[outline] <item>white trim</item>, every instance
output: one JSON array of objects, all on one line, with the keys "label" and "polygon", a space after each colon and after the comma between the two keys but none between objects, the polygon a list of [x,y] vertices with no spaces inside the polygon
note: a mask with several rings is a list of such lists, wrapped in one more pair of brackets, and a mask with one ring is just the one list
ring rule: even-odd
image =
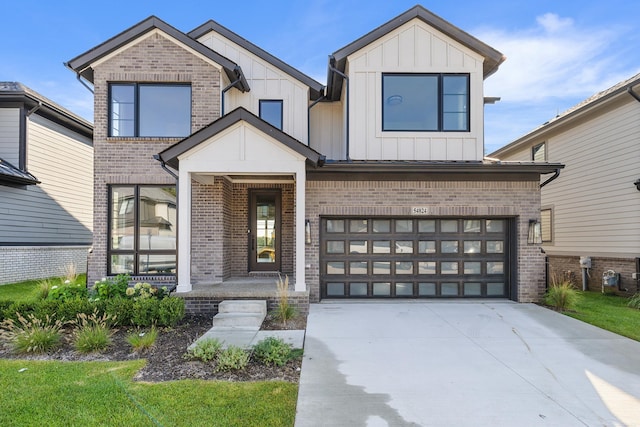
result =
[{"label": "white trim", "polygon": [[305,274],[306,269],[305,248],[305,213],[306,171],[303,162],[302,165],[296,173],[296,195],[295,216],[296,224],[295,231],[296,235],[295,244],[295,292],[306,291]]},{"label": "white trim", "polygon": [[188,292],[192,290],[191,277],[191,205],[192,201],[191,192],[191,173],[185,170],[181,170],[179,176],[178,207],[179,211],[178,218],[178,228],[179,232],[178,247],[178,281],[177,292]]}]

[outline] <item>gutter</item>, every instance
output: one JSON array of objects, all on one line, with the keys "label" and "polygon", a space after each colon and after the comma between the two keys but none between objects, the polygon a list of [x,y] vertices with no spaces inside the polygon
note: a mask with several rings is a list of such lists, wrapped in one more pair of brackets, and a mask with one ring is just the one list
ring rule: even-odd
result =
[{"label": "gutter", "polygon": [[[180,231],[178,226],[177,226],[180,214],[179,203],[179,177],[171,170],[167,167],[165,161],[161,158],[160,154],[154,154],[153,157],[156,160],[160,162],[162,169],[172,176],[176,181],[176,242],[179,242],[179,235]],[[176,244],[176,270],[175,275],[176,287],[178,284],[178,271],[179,267],[178,263],[179,255],[179,244]]]},{"label": "gutter", "polygon": [[632,86],[630,86],[627,88],[627,92],[637,101],[640,102],[640,96],[634,92]]},{"label": "gutter", "polygon": [[93,94],[94,94],[94,90],[83,80],[81,74],[71,67],[71,66],[68,62],[64,62],[63,64],[72,71],[76,74],[76,77],[79,82]]},{"label": "gutter", "polygon": [[345,139],[346,151],[346,159],[349,163],[351,161],[350,156],[350,148],[349,137],[350,123],[349,118],[350,114],[349,105],[349,80],[348,76],[339,70],[334,66],[335,62],[335,58],[332,54],[329,59],[329,70],[342,77],[345,81],[345,89],[346,97],[345,95],[346,113],[346,120],[345,124],[346,128],[346,135]]},{"label": "gutter", "polygon": [[554,173],[554,175],[539,185],[539,189],[543,187],[554,180],[559,177],[560,173],[560,168],[557,168]]}]

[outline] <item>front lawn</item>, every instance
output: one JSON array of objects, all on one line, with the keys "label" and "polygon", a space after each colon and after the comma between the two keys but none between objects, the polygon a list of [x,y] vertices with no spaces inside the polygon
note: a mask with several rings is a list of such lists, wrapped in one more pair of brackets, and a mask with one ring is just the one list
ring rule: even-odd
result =
[{"label": "front lawn", "polygon": [[39,286],[40,280],[32,280],[12,284],[0,285],[0,301],[5,301],[22,302],[31,301],[37,299],[37,291]]},{"label": "front lawn", "polygon": [[599,292],[588,292],[579,292],[579,298],[575,306],[570,310],[563,313],[567,315],[588,323],[618,334],[635,340],[640,342],[640,310],[628,307],[627,304],[630,299],[614,295],[603,294]]},{"label": "front lawn", "polygon": [[251,383],[188,380],[158,383],[141,383],[132,381],[133,375],[146,363],[141,360],[122,362],[76,362],[0,360],[0,399],[2,406],[0,413],[0,426],[37,425],[55,426],[80,425],[90,426],[137,425],[189,426],[198,425],[237,426],[257,425],[266,426],[293,426],[297,394],[297,384],[276,381]]}]

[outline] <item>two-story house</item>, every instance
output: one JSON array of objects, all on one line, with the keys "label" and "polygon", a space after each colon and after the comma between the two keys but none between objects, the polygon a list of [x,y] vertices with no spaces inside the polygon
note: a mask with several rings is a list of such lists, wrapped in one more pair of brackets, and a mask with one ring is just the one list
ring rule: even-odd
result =
[{"label": "two-story house", "polygon": [[501,159],[515,161],[561,161],[566,164],[566,169],[556,181],[543,188],[541,196],[541,218],[543,247],[549,259],[550,272],[559,277],[569,278],[579,287],[601,291],[604,280],[606,285],[615,285],[615,279],[619,278],[618,285],[606,288],[631,294],[639,291],[640,259],[640,156],[637,143],[640,136],[640,73],[592,96],[553,118],[546,123],[491,154]]},{"label": "two-story house", "polygon": [[[498,69],[504,55],[418,5],[330,55],[325,86],[212,20],[185,34],[153,16],[68,62],[68,67],[95,86],[95,241],[89,272],[91,279],[127,271],[133,275],[176,274],[178,293],[215,297],[216,288],[242,283],[242,279],[280,273],[288,275],[298,296],[312,302],[327,298],[437,298],[442,297],[507,298],[519,301],[536,301],[544,290],[544,258],[537,243],[527,241],[530,225],[538,224],[540,212],[540,176],[554,172],[562,165],[527,162],[507,165],[483,159],[483,80]],[[154,214],[163,231],[146,225],[153,215],[141,207],[160,193],[177,208],[177,217]],[[123,225],[122,214],[132,208],[131,226]]]},{"label": "two-story house", "polygon": [[68,110],[18,82],[0,82],[0,284],[62,276],[69,270],[84,272],[87,264],[87,253],[92,243],[93,171],[92,124]]}]

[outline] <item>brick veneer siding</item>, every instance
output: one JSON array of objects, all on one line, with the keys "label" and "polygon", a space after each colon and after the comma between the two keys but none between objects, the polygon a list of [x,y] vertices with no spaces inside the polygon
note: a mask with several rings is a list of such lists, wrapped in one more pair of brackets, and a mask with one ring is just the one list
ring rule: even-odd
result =
[{"label": "brick veneer siding", "polygon": [[[620,274],[620,288],[608,287],[604,289],[609,291],[626,296],[630,296],[639,291],[639,285],[638,281],[632,278],[632,274],[636,272],[635,258],[621,258],[599,257],[591,256],[592,266],[587,277],[587,290],[599,292],[602,290],[602,276],[604,271],[609,270],[613,270]],[[579,262],[580,256],[569,256],[549,255],[549,285],[552,285],[554,281],[565,279],[570,280],[578,289],[582,289],[583,285],[582,280],[582,272]]]},{"label": "brick veneer siding", "polygon": [[218,118],[220,114],[220,97],[221,77],[218,68],[208,63],[157,33],[142,37],[139,41],[94,67],[94,239],[93,252],[89,258],[89,283],[107,275],[107,263],[108,209],[107,202],[108,184],[175,184],[175,180],[151,157],[182,138],[120,138],[108,137],[108,83],[116,82],[190,83],[192,91],[191,131],[195,132]]},{"label": "brick veneer siding", "polygon": [[320,297],[319,274],[319,256],[320,252],[319,221],[320,216],[410,216],[410,206],[429,206],[432,211],[430,217],[450,216],[515,217],[517,225],[517,259],[511,260],[518,272],[517,295],[513,296],[518,302],[537,302],[545,291],[544,268],[545,258],[538,245],[527,245],[528,219],[539,218],[540,200],[539,181],[328,181],[306,181],[306,217],[311,221],[312,243],[306,246],[306,284],[309,289],[311,302],[318,302]]},{"label": "brick veneer siding", "polygon": [[47,278],[64,276],[68,268],[75,268],[76,273],[86,273],[87,257],[89,246],[8,246],[0,248],[0,284],[14,283],[27,280],[35,280]]},{"label": "brick veneer siding", "polygon": [[[244,298],[240,297],[200,296],[190,296],[187,294],[176,294],[185,300],[185,311],[190,314],[201,314],[212,315],[217,314],[219,303],[223,300],[254,300],[258,299],[267,301],[267,309],[269,312],[273,311],[278,307],[279,301],[277,295],[266,297],[262,296],[258,297],[248,297]],[[308,315],[309,307],[309,293],[299,292],[289,296],[288,300],[290,305],[296,309],[296,312],[304,316]]]}]

